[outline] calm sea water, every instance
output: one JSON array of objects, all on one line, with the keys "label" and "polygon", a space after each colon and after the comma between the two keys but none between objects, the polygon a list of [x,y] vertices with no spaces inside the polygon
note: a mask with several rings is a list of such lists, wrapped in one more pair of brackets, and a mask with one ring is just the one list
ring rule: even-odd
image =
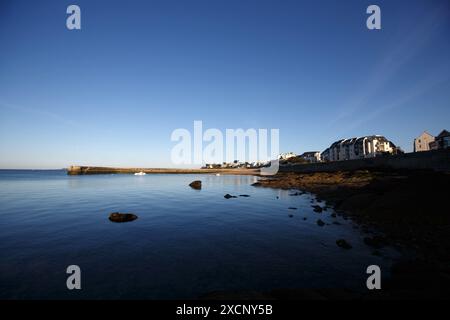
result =
[{"label": "calm sea water", "polygon": [[[258,178],[247,176],[184,175],[113,175],[69,176],[63,171],[0,171],[0,298],[148,298],[152,299],[193,298],[216,290],[269,290],[275,288],[320,288],[349,287],[359,289],[365,288],[366,266],[376,264],[387,270],[393,254],[387,248],[384,257],[373,256],[371,249],[362,242],[363,236],[350,221],[331,217],[331,208],[319,215],[311,210],[314,195],[290,196],[288,191],[251,187]],[[69,291],[66,287],[66,267],[73,264],[80,266],[82,273],[82,290]],[[140,216],[136,221],[120,224],[112,223],[107,218],[113,211],[131,212]],[[342,237],[352,244],[353,249],[345,250],[336,246],[335,241]],[[203,180],[203,190],[192,190],[187,184],[196,179]],[[222,196],[227,193],[235,195],[248,194],[249,198],[226,199]],[[316,224],[318,217],[328,224],[321,228]],[[341,225],[331,224],[337,220]]]}]

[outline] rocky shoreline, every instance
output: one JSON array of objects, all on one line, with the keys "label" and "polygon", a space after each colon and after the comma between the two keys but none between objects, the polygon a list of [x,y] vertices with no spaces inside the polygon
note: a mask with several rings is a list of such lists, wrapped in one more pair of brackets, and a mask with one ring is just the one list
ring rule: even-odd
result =
[{"label": "rocky shoreline", "polygon": [[[365,239],[366,244],[376,249],[387,245],[394,246],[405,252],[405,258],[393,264],[391,280],[378,296],[382,297],[405,298],[444,298],[449,296],[450,288],[450,212],[446,201],[450,184],[450,174],[430,171],[380,171],[359,170],[343,172],[282,173],[270,178],[262,178],[253,186],[288,189],[301,195],[303,191],[316,194],[318,199],[322,200],[344,218],[348,217],[360,225],[362,231],[377,230],[383,235],[368,235]],[[413,258],[407,253],[413,252]]]}]

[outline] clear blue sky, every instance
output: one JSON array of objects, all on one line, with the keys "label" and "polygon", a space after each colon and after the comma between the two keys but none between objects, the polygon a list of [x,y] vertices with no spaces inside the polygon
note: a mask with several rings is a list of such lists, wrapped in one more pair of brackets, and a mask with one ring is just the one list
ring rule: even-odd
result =
[{"label": "clear blue sky", "polygon": [[[450,6],[448,0],[392,1],[249,1],[245,0],[123,1],[78,0],[36,1],[0,0],[0,168],[61,168],[73,164],[159,167],[170,166],[171,132],[177,128],[192,129],[194,120],[202,120],[205,128],[280,128],[281,151],[323,150],[336,139],[371,134],[381,134],[411,152],[413,138],[425,130],[435,135],[450,125]],[[366,27],[366,7],[371,4],[380,5],[382,13],[382,31],[369,31]],[[82,31],[66,30],[66,7],[71,4],[80,5],[82,12]]]}]

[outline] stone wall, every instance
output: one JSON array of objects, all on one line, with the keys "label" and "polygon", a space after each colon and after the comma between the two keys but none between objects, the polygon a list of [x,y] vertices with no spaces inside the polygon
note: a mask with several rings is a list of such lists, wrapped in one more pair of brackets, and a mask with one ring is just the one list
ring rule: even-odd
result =
[{"label": "stone wall", "polygon": [[324,172],[345,171],[349,171],[365,169],[406,169],[417,170],[428,169],[445,172],[450,172],[450,147],[449,149],[428,151],[424,152],[408,153],[400,155],[388,156],[384,156],[373,158],[353,160],[339,161],[324,163],[299,164],[285,165],[280,167],[280,172]]},{"label": "stone wall", "polygon": [[143,172],[149,174],[214,174],[218,173],[223,174],[251,175],[259,175],[259,169],[190,169],[162,168],[123,168],[105,167],[83,166],[70,166],[67,170],[67,175],[79,175],[102,174],[131,174],[139,172]]}]

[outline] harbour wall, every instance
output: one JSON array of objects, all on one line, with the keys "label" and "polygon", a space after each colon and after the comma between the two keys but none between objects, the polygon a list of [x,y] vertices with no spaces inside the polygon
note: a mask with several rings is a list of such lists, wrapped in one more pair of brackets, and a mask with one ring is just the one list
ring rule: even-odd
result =
[{"label": "harbour wall", "polygon": [[410,170],[430,170],[444,172],[450,172],[450,148],[446,149],[402,154],[400,155],[390,155],[364,159],[339,161],[321,163],[299,164],[284,165],[280,167],[280,172],[297,172],[301,173],[316,172],[325,172],[348,171],[371,169]]},{"label": "harbour wall", "polygon": [[143,172],[147,174],[218,174],[227,174],[250,175],[259,175],[259,169],[185,169],[163,168],[123,168],[107,167],[85,166],[70,166],[67,170],[67,175],[78,175],[101,174],[132,174],[140,172]]}]

